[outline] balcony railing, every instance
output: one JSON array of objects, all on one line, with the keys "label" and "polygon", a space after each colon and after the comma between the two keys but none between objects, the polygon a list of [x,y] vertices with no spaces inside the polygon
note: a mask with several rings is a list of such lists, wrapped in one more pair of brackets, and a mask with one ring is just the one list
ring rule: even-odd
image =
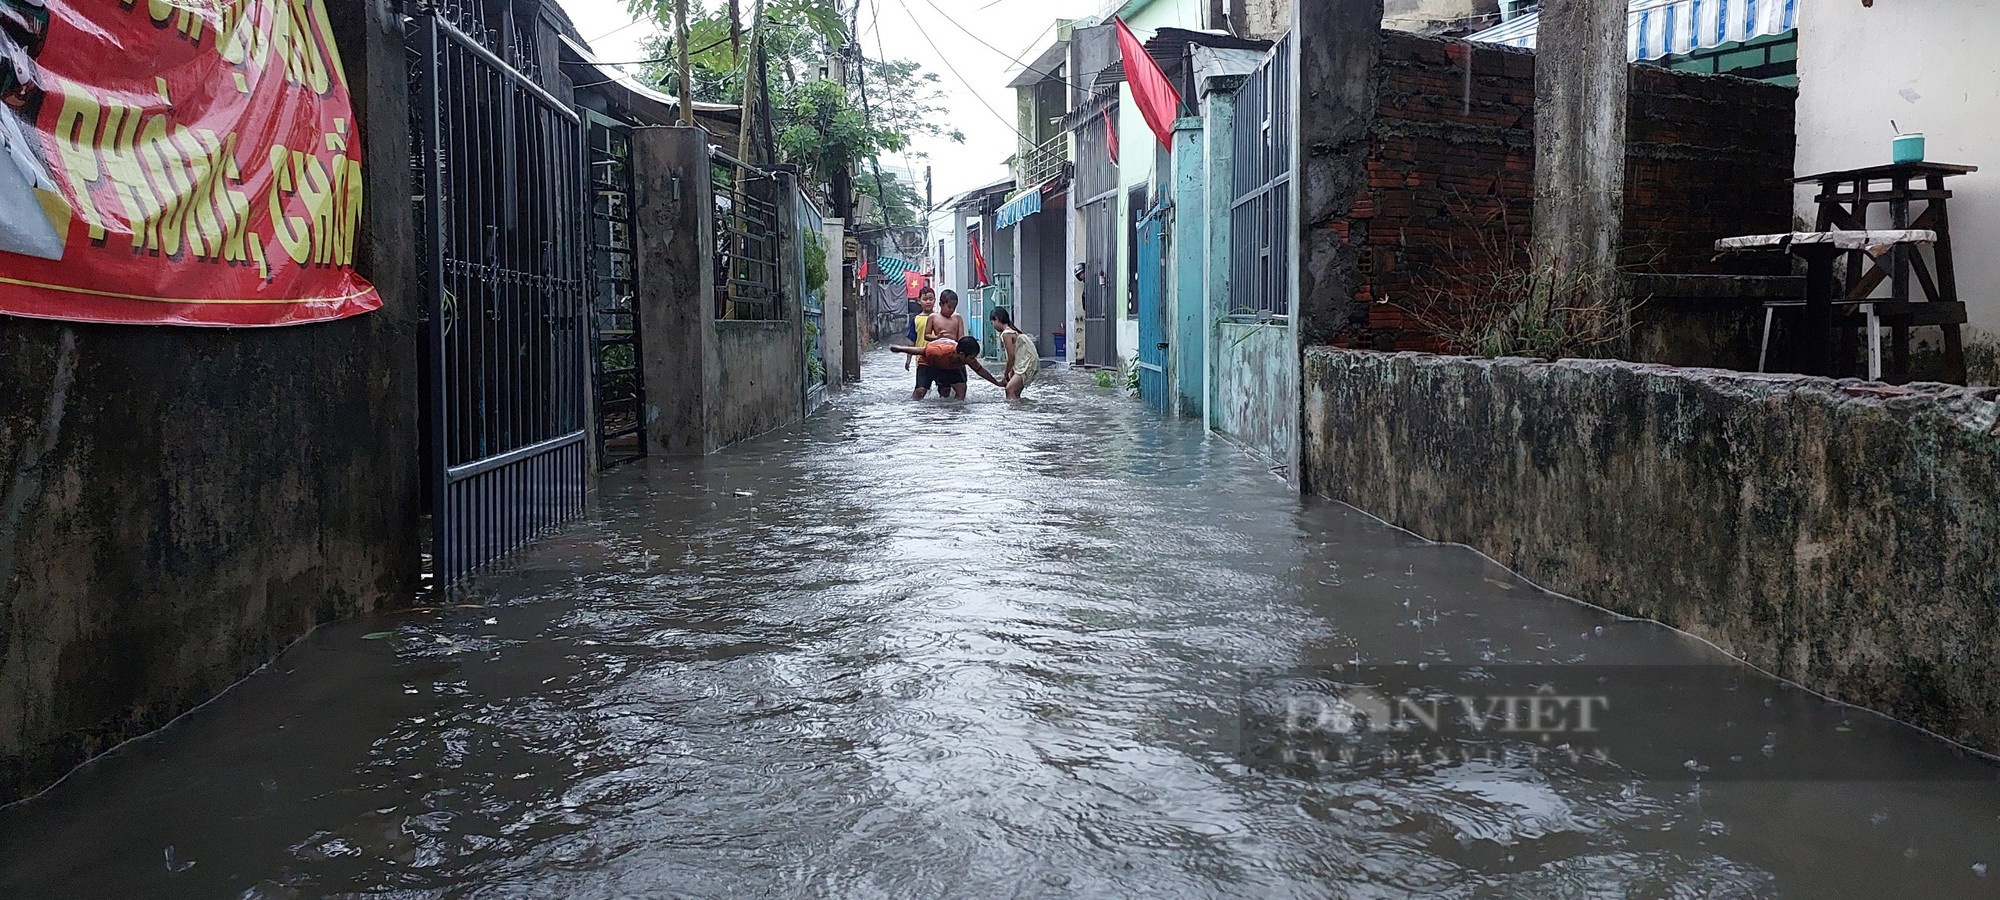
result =
[{"label": "balcony railing", "polygon": [[1068,133],[1062,133],[1037,146],[1023,148],[1016,159],[1017,184],[1021,187],[1043,184],[1062,175],[1069,158]]}]

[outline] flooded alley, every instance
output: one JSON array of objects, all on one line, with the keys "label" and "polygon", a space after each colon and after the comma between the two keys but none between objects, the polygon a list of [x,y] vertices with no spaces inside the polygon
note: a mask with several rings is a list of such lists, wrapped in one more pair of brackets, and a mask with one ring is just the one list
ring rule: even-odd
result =
[{"label": "flooded alley", "polygon": [[[1542,593],[1467,549],[1429,544],[1337,504],[1300,500],[1276,473],[1193,423],[1165,420],[1077,373],[1054,372],[1017,408],[977,383],[969,403],[911,402],[899,360],[870,357],[865,381],[807,423],[701,460],[647,459],[606,475],[586,520],[477,579],[451,603],[319,629],[231,692],[0,815],[0,897],[897,897],[1963,897],[2000,895],[2000,771],[1918,731],[1749,675],[1716,703],[1806,710],[1781,739],[1689,704],[1655,717],[1644,744],[1716,748],[1678,778],[1618,772],[1615,762],[1442,763],[1369,775],[1260,764],[1243,751],[1254,725],[1243,700],[1255,673],[1340,665],[1667,667],[1730,662],[1698,640]],[[1782,766],[1865,759],[1868,777],[1714,778],[1731,753],[1760,753]]]}]

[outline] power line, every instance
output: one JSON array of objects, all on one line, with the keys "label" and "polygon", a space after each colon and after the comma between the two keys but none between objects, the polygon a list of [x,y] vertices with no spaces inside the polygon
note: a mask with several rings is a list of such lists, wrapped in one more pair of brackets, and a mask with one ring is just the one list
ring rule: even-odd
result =
[{"label": "power line", "polygon": [[937,55],[938,61],[946,67],[966,88],[976,101],[1018,137],[1021,141],[1027,141],[1026,136],[1021,133],[1016,124],[1000,113],[983,98],[972,84],[950,61],[949,57],[939,48],[905,0],[897,1],[925,41]]},{"label": "power line", "polygon": [[[864,119],[869,129],[873,131],[872,110],[867,91],[866,60],[858,35],[855,50],[858,86],[863,108]],[[882,210],[884,223],[894,226],[892,211],[884,187],[878,152],[870,157],[877,192],[876,199]],[[880,23],[879,2],[871,0],[872,26]],[[876,28],[879,46],[880,29]],[[859,4],[857,0],[857,13]]]},{"label": "power line", "polygon": [[[617,62],[591,61],[593,65],[611,68],[629,65],[649,65],[672,62],[678,58],[674,55],[669,55],[639,60]],[[572,89],[597,86],[623,80],[642,77],[629,73],[622,73],[616,77],[599,81],[572,85]],[[725,37],[703,47],[691,50],[690,56],[699,55],[718,48],[730,42],[733,38]]]},{"label": "power line", "polygon": [[965,26],[954,19],[932,0],[925,0],[926,4],[935,10],[951,24],[983,46],[997,53],[1018,65],[1026,66],[1021,57],[1011,56],[1005,51],[987,41]]},{"label": "power line", "polygon": [[1020,53],[1015,60],[1023,59],[1039,45],[1043,37],[1048,35],[1056,29],[1056,22],[1052,20],[1049,25],[1040,32],[1029,42],[1029,46]]},{"label": "power line", "polygon": [[587,39],[586,43],[593,43],[599,41],[637,25],[643,22],[655,21],[651,16],[643,16],[616,28],[595,37]]},{"label": "power line", "polygon": [[[1024,60],[1027,55],[1041,41],[1041,35],[1037,36],[1028,49],[1018,56],[1011,55],[1004,50],[986,41],[971,29],[959,22],[941,8],[932,0],[924,1],[955,27],[982,45],[1026,70],[1030,67]],[[1044,80],[1054,79],[1070,88],[1080,90],[1092,95],[1109,96],[1116,93],[1116,89],[1100,90],[1094,85],[1081,85],[1065,77],[1058,77],[1045,73],[1042,72]],[[1052,22],[1043,30],[1042,35],[1048,34],[1056,25]]]}]

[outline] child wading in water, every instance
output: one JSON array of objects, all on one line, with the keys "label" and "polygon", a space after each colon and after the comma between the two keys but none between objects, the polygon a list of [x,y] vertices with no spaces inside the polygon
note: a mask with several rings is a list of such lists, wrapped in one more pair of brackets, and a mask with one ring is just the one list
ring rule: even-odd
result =
[{"label": "child wading in water", "polygon": [[989,313],[989,321],[1000,336],[1006,355],[1006,366],[1001,380],[1004,384],[1006,395],[1009,399],[1019,399],[1026,388],[1036,380],[1040,370],[1040,358],[1035,338],[1014,327],[1009,309],[997,306]]},{"label": "child wading in water", "polygon": [[976,339],[969,337],[954,339],[945,336],[922,346],[892,346],[891,351],[919,358],[917,384],[912,396],[912,400],[923,400],[934,384],[942,397],[965,399],[967,394],[968,369],[978,373],[981,377],[996,386],[1004,386],[1003,382],[992,375],[977,359],[982,348]]},{"label": "child wading in water", "polygon": [[[907,336],[912,346],[922,347],[929,341],[929,320],[934,312],[936,300],[934,292],[929,286],[921,290],[918,301],[920,312],[914,316]],[[905,362],[906,371],[910,370],[914,361],[914,356]]]}]

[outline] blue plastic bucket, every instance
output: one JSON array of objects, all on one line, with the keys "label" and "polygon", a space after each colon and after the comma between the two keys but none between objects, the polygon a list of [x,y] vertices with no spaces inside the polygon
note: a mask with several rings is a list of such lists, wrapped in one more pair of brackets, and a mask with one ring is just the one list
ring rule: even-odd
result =
[{"label": "blue plastic bucket", "polygon": [[1910,133],[1895,136],[1892,146],[1892,161],[1897,164],[1913,163],[1923,161],[1925,153],[1925,136],[1921,133]]}]

